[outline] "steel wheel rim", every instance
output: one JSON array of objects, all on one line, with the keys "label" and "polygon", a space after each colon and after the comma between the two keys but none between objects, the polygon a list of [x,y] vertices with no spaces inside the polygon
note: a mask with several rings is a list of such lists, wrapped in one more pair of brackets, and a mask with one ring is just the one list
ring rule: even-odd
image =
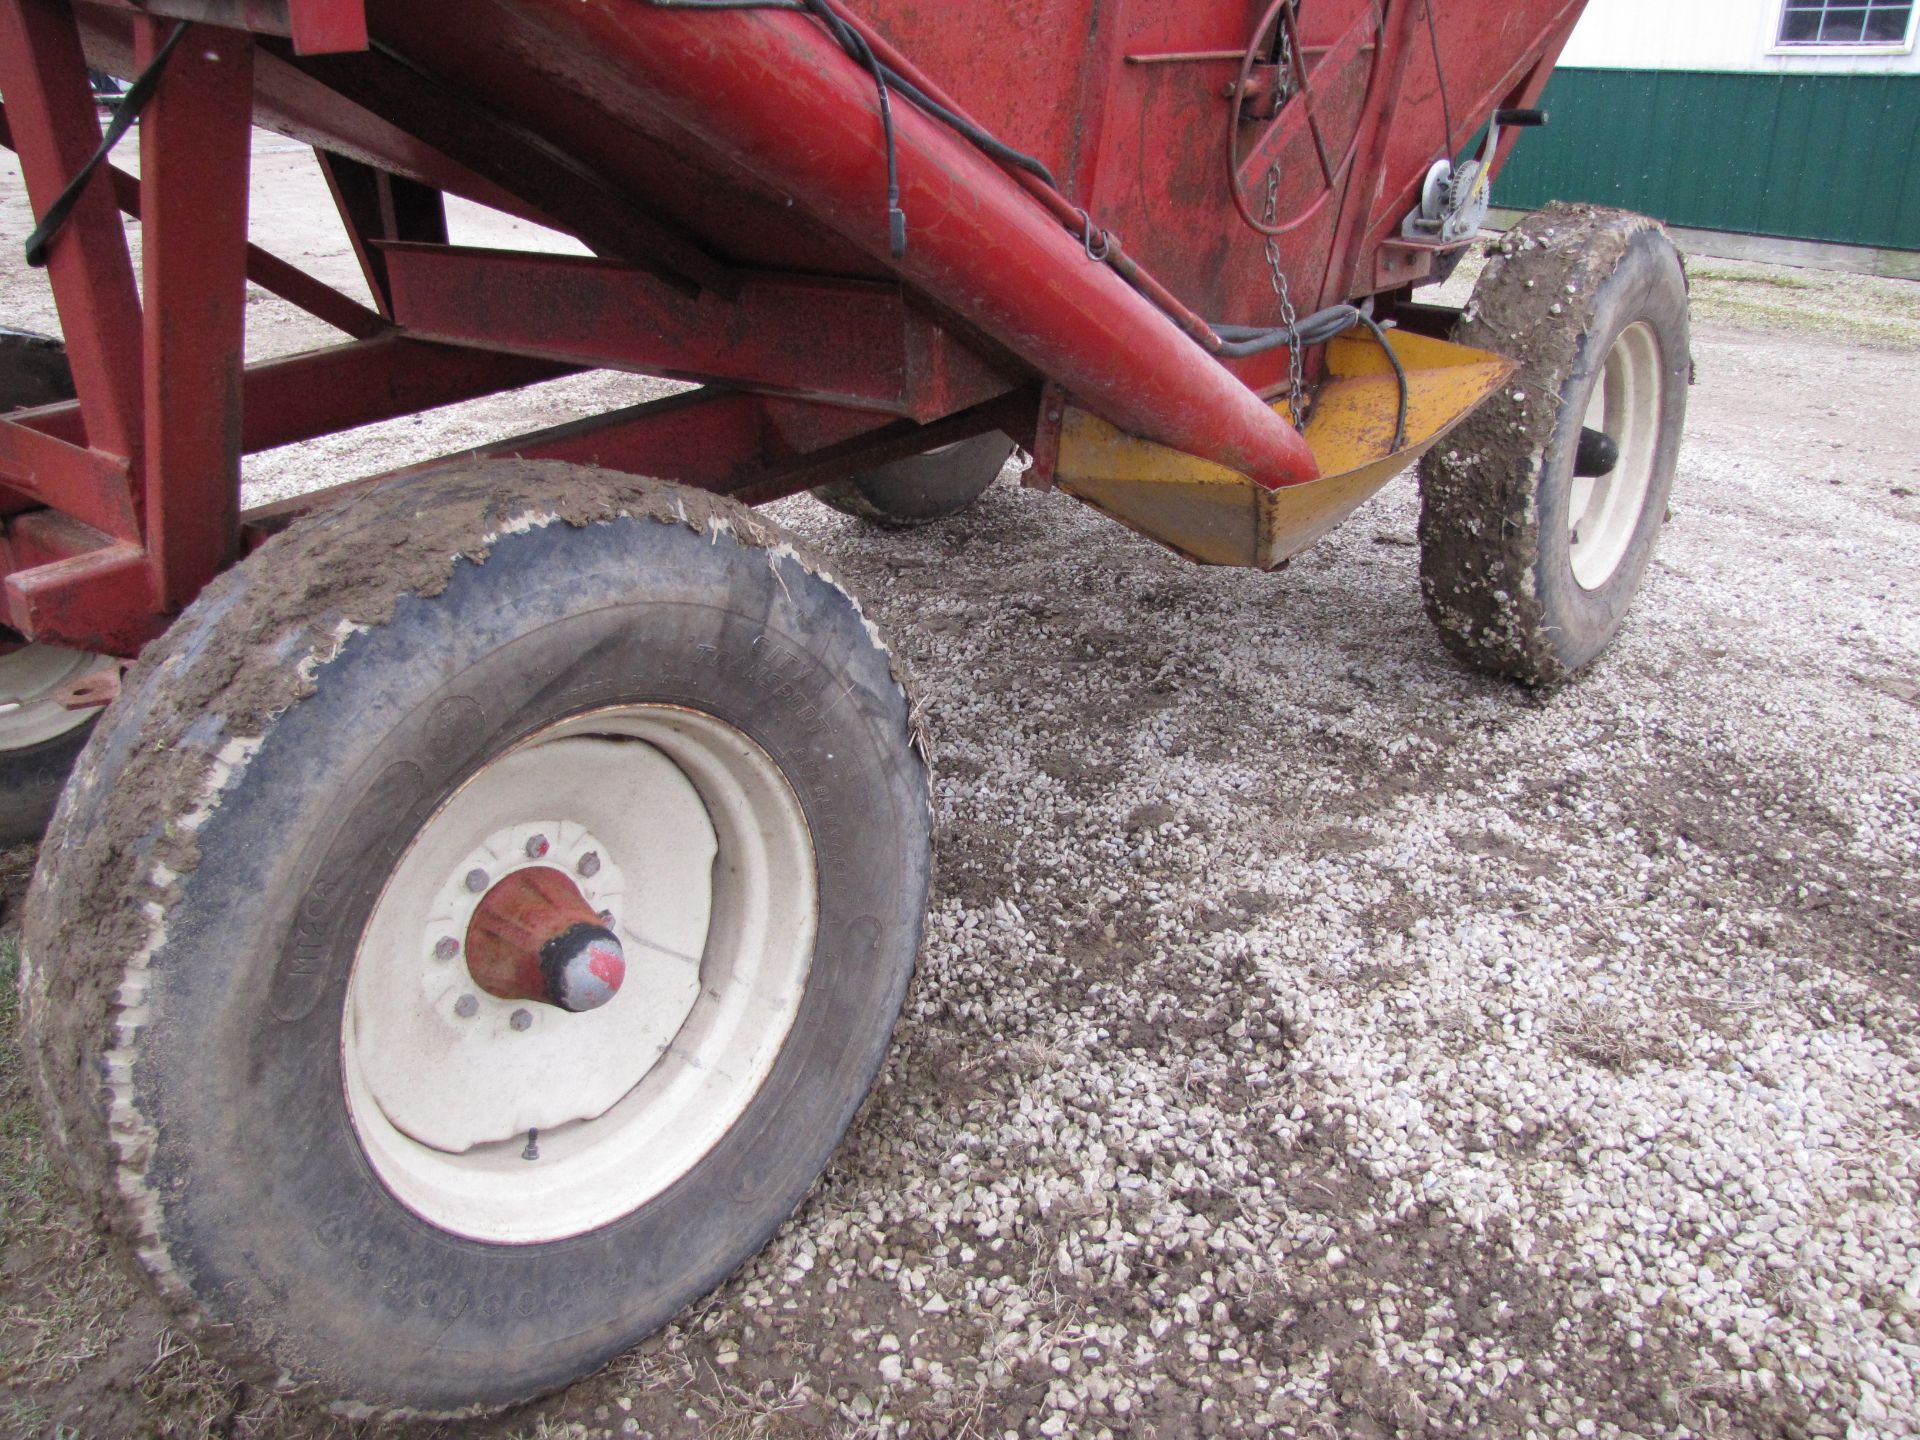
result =
[{"label": "steel wheel rim", "polygon": [[[699,711],[639,704],[604,709],[548,727],[483,767],[422,828],[395,866],[361,934],[341,1023],[342,1076],[354,1132],[372,1168],[400,1203],[444,1231],[499,1244],[539,1244],[589,1232],[632,1212],[685,1176],[742,1115],[765,1080],[795,1020],[810,967],[818,915],[814,849],[798,799],[772,759],[737,728]],[[489,882],[536,863],[569,870],[589,904],[605,903],[628,956],[627,980],[609,1004],[582,1015],[493,997],[472,982],[464,957],[435,951],[461,921],[450,899],[482,853]]]},{"label": "steel wheel rim", "polygon": [[1585,590],[1602,589],[1620,568],[1637,531],[1652,484],[1657,455],[1665,386],[1658,336],[1649,321],[1639,321],[1625,329],[1609,349],[1600,379],[1593,389],[1582,424],[1605,433],[1619,446],[1619,459],[1607,476],[1572,478],[1568,520],[1569,557],[1575,581]]},{"label": "steel wheel rim", "polygon": [[0,751],[19,751],[67,735],[87,722],[98,711],[98,706],[75,710],[62,707],[54,697],[56,693],[82,678],[116,664],[113,658],[44,644],[29,644],[0,656]]}]

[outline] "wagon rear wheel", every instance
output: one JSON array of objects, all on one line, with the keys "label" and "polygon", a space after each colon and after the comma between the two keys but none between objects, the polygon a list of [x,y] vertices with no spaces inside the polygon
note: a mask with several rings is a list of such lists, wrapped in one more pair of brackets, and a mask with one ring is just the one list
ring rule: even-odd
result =
[{"label": "wagon rear wheel", "polygon": [[26,1012],[46,1100],[84,1179],[162,1290],[188,1305],[232,1356],[363,1410],[442,1414],[501,1406],[561,1384],[636,1342],[755,1253],[819,1175],[882,1061],[918,944],[930,864],[928,794],[908,696],[855,602],[749,511],[672,487],[553,465],[496,464],[389,487],[288,533],[213,585],[134,673],[82,762],[28,902]]},{"label": "wagon rear wheel", "polygon": [[[75,682],[108,670],[113,660],[46,645],[23,645],[0,653],[0,846],[35,839],[42,833],[75,760],[99,712],[98,707],[69,708],[61,703],[62,692]],[[0,326],[0,414],[73,398],[74,390],[64,346],[54,338]]]},{"label": "wagon rear wheel", "polygon": [[916,527],[958,513],[974,503],[1000,474],[1014,450],[1014,442],[997,430],[882,466],[853,477],[814,488],[812,493],[823,503],[840,512],[890,528]]}]

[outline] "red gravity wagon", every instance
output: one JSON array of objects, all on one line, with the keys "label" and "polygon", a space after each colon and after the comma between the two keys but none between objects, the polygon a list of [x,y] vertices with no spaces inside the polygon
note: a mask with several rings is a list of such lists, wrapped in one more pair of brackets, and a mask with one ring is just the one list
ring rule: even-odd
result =
[{"label": "red gravity wagon", "polygon": [[[959,511],[1024,449],[1026,485],[1060,492],[1203,564],[1277,567],[1422,457],[1421,579],[1441,636],[1466,661],[1534,685],[1566,678],[1607,645],[1643,574],[1671,486],[1689,376],[1685,275],[1659,227],[1624,213],[1552,206],[1504,236],[1463,312],[1416,301],[1476,240],[1495,173],[1527,127],[1582,0],[0,0],[0,140],[17,153],[64,337],[0,332],[0,822],[18,839],[48,823],[21,947],[26,1041],[51,1140],[144,1275],[235,1363],[355,1413],[469,1414],[553,1388],[634,1344],[751,1257],[809,1191],[884,1057],[921,938],[933,821],[912,694],[852,596],[749,507],[800,492],[884,524]],[[673,377],[698,388],[255,510],[241,508],[243,455],[595,367]],[[370,305],[249,242],[249,143],[255,125],[312,145],[363,273]],[[248,286],[271,292],[342,332],[329,348],[248,365],[243,346]],[[448,195],[575,237],[579,257],[449,244]],[[131,81],[103,135],[89,68]],[[108,152],[137,119],[138,178]]]}]

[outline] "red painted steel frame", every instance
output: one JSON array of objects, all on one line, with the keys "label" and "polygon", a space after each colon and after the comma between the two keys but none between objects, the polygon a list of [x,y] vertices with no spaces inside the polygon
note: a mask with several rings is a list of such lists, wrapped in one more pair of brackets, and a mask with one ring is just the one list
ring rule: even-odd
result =
[{"label": "red painted steel frame", "polygon": [[[1247,324],[1274,320],[1264,246],[1232,213],[1227,168],[1229,115],[1249,116],[1231,148],[1241,187],[1257,195],[1275,165],[1279,255],[1303,308],[1400,288],[1433,266],[1437,252],[1397,240],[1428,164],[1464,144],[1495,106],[1535,100],[1583,0],[1309,0],[1299,22],[1301,94],[1285,105],[1230,104],[1222,90],[1243,71],[1270,96],[1285,76],[1249,48],[1262,4],[1241,0],[1022,0],[951,6],[829,0],[896,70],[1051,166],[1062,192],[997,165],[952,130],[896,97],[897,160],[910,232],[905,256],[889,255],[883,199],[887,156],[871,77],[812,18],[792,12],[666,9],[635,0],[0,0],[0,142],[17,149],[35,212],[42,214],[99,142],[83,56],[124,74],[147,61],[177,19],[192,22],[141,122],[141,181],[103,166],[52,245],[49,268],[79,400],[0,419],[0,618],[29,637],[130,654],[241,548],[238,484],[241,454],[601,364],[731,386],[504,441],[486,451],[603,461],[760,501],[989,428],[1048,451],[1047,410],[1070,400],[1128,429],[1282,486],[1315,476],[1305,444],[1257,398],[1284,375],[1285,351],[1222,366],[1202,317]],[[248,120],[317,144],[376,301],[370,309],[246,242]],[[467,251],[445,246],[442,191],[576,235],[597,260]],[[242,324],[249,279],[351,336],[329,350],[246,368]],[[117,209],[143,218],[143,311]]]},{"label": "red painted steel frame", "polygon": [[[179,48],[141,126],[142,207],[146,225],[162,242],[143,246],[144,349],[155,361],[145,367],[143,472],[146,539],[158,607],[164,614],[182,607],[237,554],[240,462],[252,41],[244,32],[194,25]],[[165,37],[159,21],[136,21],[141,64],[149,63]],[[191,231],[193,244],[171,243]]]}]

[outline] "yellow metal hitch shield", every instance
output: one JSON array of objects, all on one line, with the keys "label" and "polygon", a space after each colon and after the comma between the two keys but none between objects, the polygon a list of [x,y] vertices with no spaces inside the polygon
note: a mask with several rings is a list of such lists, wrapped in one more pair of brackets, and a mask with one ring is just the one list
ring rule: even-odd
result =
[{"label": "yellow metal hitch shield", "polygon": [[1328,374],[1304,432],[1322,474],[1317,480],[1271,490],[1226,467],[1127,434],[1081,410],[1069,410],[1063,425],[1055,482],[1058,487],[1167,547],[1203,563],[1270,569],[1299,553],[1339,525],[1352,511],[1422,455],[1514,371],[1514,363],[1497,355],[1401,331],[1388,331],[1388,339],[1408,375],[1406,442],[1397,452],[1392,447],[1399,393],[1391,365],[1370,332],[1358,326],[1327,345]]}]

